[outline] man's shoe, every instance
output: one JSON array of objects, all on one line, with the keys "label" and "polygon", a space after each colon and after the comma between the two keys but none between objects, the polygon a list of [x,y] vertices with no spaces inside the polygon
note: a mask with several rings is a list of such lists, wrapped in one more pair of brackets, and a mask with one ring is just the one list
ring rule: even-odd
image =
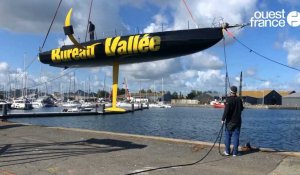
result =
[{"label": "man's shoe", "polygon": [[240,153],[236,154],[233,154],[233,157],[240,156]]},{"label": "man's shoe", "polygon": [[227,156],[231,155],[225,151],[222,153],[226,156]]}]

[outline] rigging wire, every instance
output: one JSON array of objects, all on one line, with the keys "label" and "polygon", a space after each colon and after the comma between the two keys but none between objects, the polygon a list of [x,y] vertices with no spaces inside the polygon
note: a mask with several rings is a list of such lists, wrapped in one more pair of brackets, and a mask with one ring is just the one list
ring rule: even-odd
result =
[{"label": "rigging wire", "polygon": [[298,69],[294,67],[289,66],[287,65],[274,60],[275,59],[272,59],[252,49],[241,41],[235,37],[232,33],[225,29],[226,33],[241,45],[247,49],[252,53],[253,53],[258,56],[272,62],[288,68],[298,71],[300,71],[300,69]]},{"label": "rigging wire", "polygon": [[182,0],[185,6],[191,17],[197,28],[199,28],[198,24],[197,24],[195,19],[192,14],[190,9],[189,8],[189,7],[185,0]]},{"label": "rigging wire", "polygon": [[29,64],[25,67],[24,71],[25,71],[37,60],[38,56],[38,53],[37,56],[32,59]]},{"label": "rigging wire", "polygon": [[[63,74],[54,78],[49,80],[50,81],[40,83],[35,85],[28,88],[26,89],[31,89],[42,85],[48,83],[52,82],[61,78],[72,72],[75,72],[77,68],[76,68],[72,70],[71,70],[71,68],[69,68],[69,71],[70,70],[72,71],[66,72]],[[66,69],[64,69],[63,72],[66,70],[68,70]]]},{"label": "rigging wire", "polygon": [[[220,129],[216,139],[215,140],[213,144],[210,148],[208,152],[200,159],[194,162],[190,163],[174,165],[166,166],[155,168],[144,170],[136,172],[125,174],[128,175],[133,175],[147,172],[159,170],[166,169],[181,167],[183,167],[195,165],[199,163],[207,157],[214,147],[220,137],[222,137],[223,130],[224,126],[224,125],[223,123]],[[219,153],[221,154],[220,149],[219,149]],[[219,148],[220,148],[220,142],[219,144]]]},{"label": "rigging wire", "polygon": [[224,54],[225,66],[226,70],[225,83],[225,96],[227,99],[227,87],[230,87],[230,83],[228,75],[228,67],[227,60],[226,47],[226,43],[224,35],[223,38],[223,50]]},{"label": "rigging wire", "polygon": [[[39,51],[41,52],[44,47],[49,34],[55,19],[57,15],[59,9],[62,2],[62,0],[60,0],[60,1],[57,8],[51,23],[49,27],[44,40],[42,46],[41,46]],[[25,71],[37,60],[38,56],[38,54],[36,58],[35,56],[26,67],[24,70]]]},{"label": "rigging wire", "polygon": [[92,6],[93,4],[93,0],[91,0],[89,11],[89,13],[87,25],[85,39],[85,43],[87,39],[88,28],[91,15]]},{"label": "rigging wire", "polygon": [[41,49],[41,51],[44,47],[44,46],[49,34],[53,24],[56,17],[59,9],[62,2],[62,0],[60,0],[59,4],[57,8],[54,16],[48,30],[43,43]]}]

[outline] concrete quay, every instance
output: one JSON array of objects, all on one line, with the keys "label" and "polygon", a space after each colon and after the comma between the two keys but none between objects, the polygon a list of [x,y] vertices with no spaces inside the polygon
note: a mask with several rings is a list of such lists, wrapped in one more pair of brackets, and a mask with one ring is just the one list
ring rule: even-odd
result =
[{"label": "concrete quay", "polygon": [[[207,152],[212,144],[204,142],[146,136],[135,135],[67,128],[24,125],[16,123],[0,122],[0,175],[123,175],[137,172],[148,169],[181,164],[187,164],[195,162],[202,158]],[[226,157],[220,156],[216,146],[212,151],[204,160],[194,165],[176,167],[140,173],[144,175],[229,175],[300,175],[300,152],[280,152],[266,149],[256,152],[243,152],[240,156],[234,157],[230,156]]]}]

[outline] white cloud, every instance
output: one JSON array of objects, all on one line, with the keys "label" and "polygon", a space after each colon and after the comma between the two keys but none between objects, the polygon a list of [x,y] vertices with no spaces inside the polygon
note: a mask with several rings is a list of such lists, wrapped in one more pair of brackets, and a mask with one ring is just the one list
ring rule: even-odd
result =
[{"label": "white cloud", "polygon": [[169,76],[170,74],[178,72],[182,70],[182,68],[179,59],[168,59],[170,60],[165,60],[152,62],[148,62],[139,64],[131,64],[129,65],[121,66],[122,74],[132,79],[153,79],[153,80],[162,78],[164,76]]},{"label": "white cloud", "polygon": [[166,30],[170,30],[170,28],[163,28],[162,30],[162,25],[164,26],[168,26],[168,22],[167,17],[161,14],[157,14],[153,17],[154,21],[155,22],[150,23],[144,30],[144,33],[148,33],[159,32],[163,30],[166,31]]},{"label": "white cloud", "polygon": [[[190,8],[197,23],[201,27],[209,27],[212,25],[213,21],[222,18],[230,24],[244,23],[248,21],[249,16],[255,8],[256,0],[247,0],[243,1],[235,0],[204,0],[200,1],[196,0],[189,0],[188,3]],[[187,25],[187,20],[192,20],[187,10],[182,3],[177,7],[177,11],[173,14],[175,14],[175,21],[174,26],[182,26]]]},{"label": "white cloud", "polygon": [[58,42],[58,47],[61,47],[65,45],[72,45],[73,44],[71,40],[67,37],[63,40],[64,39],[59,39]]},{"label": "white cloud", "polygon": [[0,72],[4,72],[8,71],[9,68],[8,63],[4,62],[0,62]]},{"label": "white cloud", "polygon": [[283,43],[283,47],[288,53],[287,59],[288,61],[288,65],[290,66],[294,66],[299,67],[300,65],[300,41],[292,40],[288,40]]},{"label": "white cloud", "polygon": [[255,75],[256,75],[257,71],[255,68],[250,68],[245,71],[245,76],[247,76],[251,77]]},{"label": "white cloud", "polygon": [[192,69],[198,70],[207,69],[221,69],[224,65],[222,61],[216,56],[210,54],[206,52],[197,52],[199,53],[192,54],[190,59],[187,58],[188,63],[187,68]]},{"label": "white cloud", "polygon": [[195,71],[197,70],[187,70],[189,71],[185,71],[171,75],[171,79],[175,82],[176,86],[180,86],[180,87],[189,89],[206,90],[220,90],[224,89],[224,78],[225,76],[221,74],[221,71],[217,70]]},{"label": "white cloud", "polygon": [[270,81],[266,81],[261,83],[261,87],[266,88],[272,88],[272,83]]}]

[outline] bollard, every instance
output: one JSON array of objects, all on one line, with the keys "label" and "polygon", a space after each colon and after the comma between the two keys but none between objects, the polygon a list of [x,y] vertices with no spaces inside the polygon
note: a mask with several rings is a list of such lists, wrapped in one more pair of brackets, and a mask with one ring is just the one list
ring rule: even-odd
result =
[{"label": "bollard", "polygon": [[102,107],[102,112],[104,115],[105,109],[105,104],[103,104]]},{"label": "bollard", "polygon": [[8,118],[7,114],[8,104],[3,104],[2,107],[2,121],[7,121],[7,116]]},{"label": "bollard", "polygon": [[132,105],[131,108],[132,112],[134,112],[134,103],[130,104]]}]

